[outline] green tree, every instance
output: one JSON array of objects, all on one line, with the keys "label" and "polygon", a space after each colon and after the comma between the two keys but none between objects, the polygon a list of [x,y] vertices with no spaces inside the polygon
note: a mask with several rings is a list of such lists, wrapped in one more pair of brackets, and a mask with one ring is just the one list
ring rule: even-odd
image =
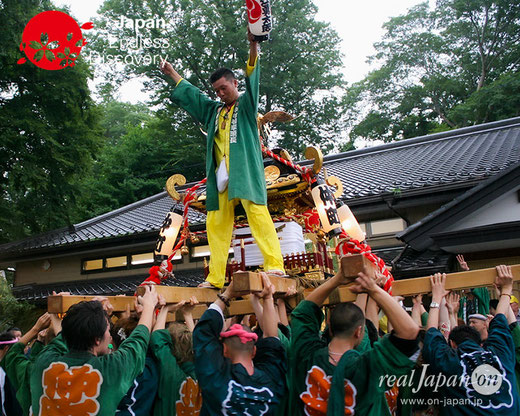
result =
[{"label": "green tree", "polygon": [[12,326],[18,326],[24,331],[28,329],[33,322],[34,324],[35,318],[38,314],[38,310],[33,306],[25,302],[19,302],[13,295],[11,289],[11,283],[7,280],[2,271],[0,271],[0,333]]},{"label": "green tree", "polygon": [[100,125],[103,131],[107,145],[116,145],[122,137],[128,132],[129,128],[139,126],[150,120],[153,116],[151,111],[145,104],[133,104],[110,99],[104,101],[101,106],[102,116],[100,120]]},{"label": "green tree", "polygon": [[[119,56],[126,61],[125,70],[107,71],[107,84],[112,85],[138,75],[150,76],[145,88],[153,94],[153,104],[165,103],[173,86],[166,85],[158,68],[159,56],[166,57],[184,77],[213,97],[215,96],[208,79],[212,71],[221,66],[236,68],[245,65],[247,53],[245,6],[243,0],[233,0],[226,2],[208,2],[201,0],[174,0],[170,2],[106,0],[101,9],[102,18],[96,23],[99,30],[94,46],[100,57]],[[316,6],[309,0],[298,0],[287,2],[276,0],[271,3],[275,24],[271,41],[262,44],[261,79],[261,112],[284,110],[300,117],[294,122],[278,126],[277,143],[299,157],[306,144],[315,144],[327,151],[337,145],[337,138],[344,126],[342,122],[341,96],[344,92],[344,82],[341,75],[341,56],[339,52],[339,37],[327,24],[315,20]],[[166,27],[146,27],[135,30],[126,19],[127,26],[120,27],[121,16],[130,19],[165,19]],[[193,122],[179,116],[179,110],[167,104],[166,109],[179,130],[188,130],[179,123]],[[197,133],[191,139],[197,152],[200,138]],[[136,38],[140,48],[132,49],[127,46]],[[157,45],[142,46],[155,40]],[[185,150],[190,157],[196,152]],[[157,58],[152,63],[148,56]]]},{"label": "green tree", "polygon": [[68,225],[78,191],[76,179],[88,171],[93,155],[97,150],[102,136],[98,123],[98,111],[90,96],[87,80],[90,75],[89,67],[80,59],[75,67],[56,71],[43,70],[28,62],[22,65],[16,65],[21,54],[18,48],[25,24],[37,13],[54,8],[51,2],[4,0],[0,11],[3,27],[0,33],[0,135],[0,242],[8,241]]},{"label": "green tree", "polygon": [[[436,9],[430,9],[427,3],[418,4],[405,15],[392,18],[384,26],[386,32],[382,40],[374,45],[377,52],[370,60],[380,66],[353,87],[345,103],[351,110],[351,118],[356,118],[351,134],[351,139],[358,138],[391,140],[422,135],[441,129],[461,127],[519,115],[518,100],[514,94],[505,94],[504,86],[515,87],[520,63],[520,3],[504,1],[483,1],[442,0],[437,2]],[[499,97],[508,101],[499,103]]]},{"label": "green tree", "polygon": [[[193,152],[197,145],[185,139],[200,133],[196,131],[196,125],[186,123],[191,130],[186,132],[175,129],[168,114],[163,110],[151,115],[142,111],[142,106],[116,102],[109,102],[104,107],[105,111],[101,124],[110,130],[105,130],[106,142],[99,154],[91,171],[80,183],[81,197],[75,217],[77,221],[98,215],[156,194],[164,189],[166,178],[175,173],[181,173],[190,181],[204,176],[205,165],[199,158],[204,152],[205,143],[202,139],[198,141],[198,152]],[[124,118],[119,111],[123,109],[127,112]],[[122,120],[128,120],[125,125]]]}]

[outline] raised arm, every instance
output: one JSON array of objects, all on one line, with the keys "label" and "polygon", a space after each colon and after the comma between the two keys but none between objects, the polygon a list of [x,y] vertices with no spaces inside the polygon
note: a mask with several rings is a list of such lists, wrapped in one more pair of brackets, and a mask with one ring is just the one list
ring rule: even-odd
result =
[{"label": "raised arm", "polygon": [[297,293],[296,289],[292,287],[290,287],[287,291],[284,297],[281,297],[277,299],[277,305],[279,320],[280,323],[285,326],[289,326],[289,323],[287,315],[285,300],[286,299],[293,296]]},{"label": "raised arm", "polygon": [[385,291],[376,284],[374,280],[369,277],[365,274],[361,272],[359,273],[354,285],[350,288],[352,292],[357,293],[367,292],[370,297],[374,299],[383,310],[395,331],[395,335],[399,338],[412,340],[416,338],[419,331],[419,327],[402,307]]},{"label": "raised arm", "polygon": [[182,78],[173,67],[170,63],[165,60],[162,60],[160,65],[160,69],[164,74],[168,76],[173,80],[176,85]]},{"label": "raised arm", "polygon": [[432,289],[432,301],[430,307],[427,325],[427,329],[434,328],[438,328],[439,324],[439,313],[440,305],[443,299],[448,293],[445,289],[446,274],[437,273],[430,277]]},{"label": "raised arm", "polygon": [[341,268],[341,261],[340,266],[336,275],[326,281],[318,287],[312,291],[312,292],[306,299],[314,303],[318,306],[321,307],[325,301],[332,291],[342,284],[350,283],[351,281],[344,278]]},{"label": "raised arm", "polygon": [[496,266],[497,274],[495,281],[495,285],[500,292],[500,296],[498,306],[497,304],[496,314],[503,314],[507,317],[508,308],[510,308],[510,300],[512,295],[513,285],[513,278],[512,271],[510,266],[502,265]]},{"label": "raised arm", "polygon": [[421,317],[422,309],[421,311],[422,301],[422,294],[421,294],[414,296],[412,299],[412,304],[413,302],[411,316],[414,321],[421,327],[422,327]]},{"label": "raised arm", "polygon": [[18,340],[25,345],[26,345],[33,339],[37,337],[39,332],[49,326],[51,322],[50,314],[46,312],[41,316],[39,318],[32,328]]},{"label": "raised arm", "polygon": [[368,298],[365,314],[366,318],[367,319],[371,321],[377,331],[379,330],[379,307],[377,303],[372,298]]},{"label": "raised arm", "polygon": [[159,296],[159,304],[161,308],[156,320],[153,330],[154,332],[160,330],[165,329],[168,312],[172,312],[174,313],[182,307],[187,302],[183,300],[179,303],[166,305],[162,296]]},{"label": "raised arm", "polygon": [[266,273],[261,273],[263,284],[264,289],[258,296],[263,299],[263,315],[262,320],[260,324],[265,338],[278,336],[278,316],[274,306],[273,293],[274,295],[274,286],[271,282],[268,277]]},{"label": "raised arm", "polygon": [[138,324],[141,325],[145,325],[148,329],[151,332],[155,307],[158,301],[158,296],[154,286],[150,285],[145,285],[145,294],[137,298],[139,303],[143,306],[143,310]]},{"label": "raised arm", "polygon": [[195,307],[199,302],[195,296],[192,296],[190,299],[181,309],[185,322],[186,325],[190,332],[193,332],[195,325],[193,317],[193,311]]},{"label": "raised arm", "polygon": [[458,323],[458,318],[457,318],[460,305],[460,295],[454,292],[450,292],[448,296],[446,298],[446,305],[448,309],[449,317],[451,325],[451,329],[452,329],[456,327]]},{"label": "raised arm", "polygon": [[255,64],[256,59],[258,55],[258,44],[248,27],[248,38],[250,46],[249,49],[249,60],[248,62],[249,66],[254,66]]}]

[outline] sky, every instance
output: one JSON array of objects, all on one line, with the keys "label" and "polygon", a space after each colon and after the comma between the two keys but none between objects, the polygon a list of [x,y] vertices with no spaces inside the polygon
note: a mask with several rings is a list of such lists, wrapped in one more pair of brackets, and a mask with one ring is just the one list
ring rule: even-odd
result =
[{"label": "sky", "polygon": [[[392,17],[405,14],[409,8],[421,2],[421,0],[370,0],[352,1],[348,0],[340,2],[336,0],[313,0],[318,8],[317,20],[329,22],[342,39],[341,50],[343,54],[344,72],[345,78],[349,84],[361,80],[371,69],[366,62],[367,57],[374,54],[373,43],[381,39],[384,32],[381,26]],[[62,6],[69,6],[72,14],[80,24],[90,20],[95,15],[103,0],[55,0],[55,4]],[[145,94],[135,94],[140,89],[138,81],[123,86],[120,91],[120,98],[125,101],[135,102],[146,99]]]}]

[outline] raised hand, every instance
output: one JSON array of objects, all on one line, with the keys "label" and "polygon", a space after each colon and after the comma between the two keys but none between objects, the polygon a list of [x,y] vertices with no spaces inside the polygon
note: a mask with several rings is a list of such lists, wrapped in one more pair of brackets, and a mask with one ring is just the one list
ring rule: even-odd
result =
[{"label": "raised hand", "polygon": [[445,290],[446,273],[437,273],[430,277],[432,289],[432,301],[435,302],[440,303],[444,297],[448,295],[449,291]]},{"label": "raised hand", "polygon": [[369,294],[374,291],[378,289],[382,289],[377,285],[375,280],[372,279],[364,273],[360,272],[355,280],[355,283],[348,288],[354,293],[367,293]]},{"label": "raised hand", "polygon": [[496,315],[503,314],[507,316],[511,309],[510,302],[511,297],[513,288],[513,278],[512,271],[510,266],[500,265],[496,266],[497,274],[495,281],[495,286],[500,293],[499,302],[496,309]]},{"label": "raised hand", "polygon": [[467,263],[464,258],[464,256],[459,254],[459,255],[456,256],[456,258],[462,270],[467,271],[471,270],[470,269]]},{"label": "raised hand", "polygon": [[168,311],[174,313],[179,310],[185,306],[187,302],[186,300],[183,300],[177,303],[167,305]]},{"label": "raised hand", "polygon": [[197,296],[193,296],[183,305],[182,310],[182,311],[184,314],[188,313],[192,313],[196,305],[200,304],[199,303],[196,297]]},{"label": "raised hand", "polygon": [[292,286],[288,288],[288,289],[283,297],[285,298],[289,298],[296,295],[298,293],[296,287],[297,286]]},{"label": "raised hand", "polygon": [[34,326],[35,332],[39,332],[47,328],[51,323],[51,318],[50,314],[47,312],[40,316]]},{"label": "raised hand", "polygon": [[[46,336],[48,331],[48,328],[46,328],[38,332],[37,339],[39,342],[44,343],[45,343]],[[49,318],[50,320],[50,317]]]},{"label": "raised hand", "polygon": [[450,292],[446,298],[446,305],[449,313],[456,316],[458,313],[460,306],[460,296],[458,293],[454,292]]},{"label": "raised hand", "polygon": [[267,274],[262,272],[260,274],[262,278],[263,285],[263,289],[262,292],[253,294],[259,298],[265,299],[268,298],[272,298],[275,291],[274,285],[271,282]]},{"label": "raised hand", "polygon": [[171,78],[175,83],[179,82],[182,78],[173,67],[166,59],[161,59],[161,62],[159,68],[163,73]]},{"label": "raised hand", "polygon": [[96,296],[91,300],[94,301],[100,301],[103,307],[108,316],[111,316],[113,312],[113,307],[111,303],[109,301],[107,297],[103,296]]},{"label": "raised hand", "polygon": [[414,296],[412,298],[413,305],[422,305],[422,299],[423,295],[421,294]]},{"label": "raised hand", "polygon": [[501,265],[496,266],[497,274],[495,281],[495,285],[500,291],[501,295],[503,293],[511,294],[513,285],[513,278],[511,266]]},{"label": "raised hand", "polygon": [[138,296],[137,299],[137,303],[141,305],[146,309],[147,307],[152,309],[153,310],[158,302],[159,301],[157,292],[156,291],[155,286],[152,286],[148,285],[143,287],[145,287],[145,292],[142,296]]},{"label": "raised hand", "polygon": [[233,281],[231,281],[225,290],[223,294],[227,299],[232,299],[238,296],[239,294],[234,291],[234,285]]}]

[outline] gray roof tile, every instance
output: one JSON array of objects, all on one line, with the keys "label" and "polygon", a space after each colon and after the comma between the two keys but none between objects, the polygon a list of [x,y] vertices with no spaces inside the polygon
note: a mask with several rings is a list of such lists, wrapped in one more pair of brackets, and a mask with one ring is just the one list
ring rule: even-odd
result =
[{"label": "gray roof tile", "polygon": [[[103,279],[92,279],[80,281],[60,283],[55,283],[39,285],[29,285],[14,287],[12,292],[17,299],[40,303],[45,302],[47,297],[54,291],[58,293],[62,291],[70,292],[73,295],[101,295],[110,296],[122,294],[129,295],[133,295],[137,286],[149,275],[144,274],[131,277]],[[175,271],[175,278],[166,280],[161,284],[171,286],[195,287],[204,280],[203,270],[183,270],[181,271]]]}]

